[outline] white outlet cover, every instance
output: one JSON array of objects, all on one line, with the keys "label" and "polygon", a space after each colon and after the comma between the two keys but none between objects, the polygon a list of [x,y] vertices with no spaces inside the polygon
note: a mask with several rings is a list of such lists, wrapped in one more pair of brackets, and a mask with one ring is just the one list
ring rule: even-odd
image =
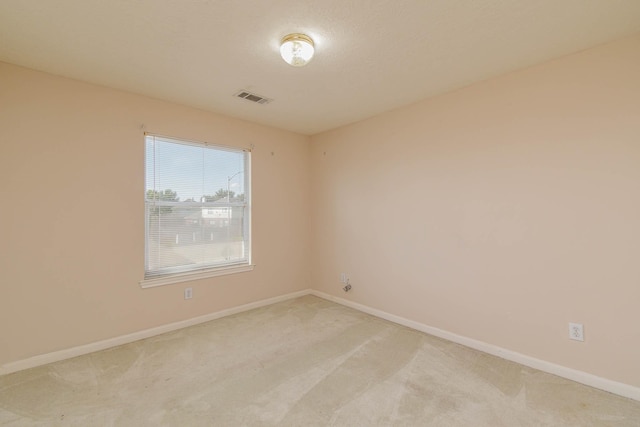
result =
[{"label": "white outlet cover", "polygon": [[569,338],[573,340],[582,341],[584,341],[584,333],[583,324],[579,323],[569,323]]},{"label": "white outlet cover", "polygon": [[185,288],[184,291],[184,299],[191,299],[193,297],[193,293],[192,288]]}]

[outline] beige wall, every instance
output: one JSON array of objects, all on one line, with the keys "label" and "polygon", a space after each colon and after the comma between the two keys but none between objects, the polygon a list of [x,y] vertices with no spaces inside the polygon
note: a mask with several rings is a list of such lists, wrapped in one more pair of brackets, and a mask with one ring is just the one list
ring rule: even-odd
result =
[{"label": "beige wall", "polygon": [[[313,288],[454,333],[627,384],[640,386],[640,119],[640,35],[519,72],[512,73],[312,138]],[[586,341],[582,343],[568,340],[568,321],[584,322]],[[349,273],[353,289],[348,295],[340,291],[339,272]]]},{"label": "beige wall", "polygon": [[[303,289],[309,288],[309,138],[185,107],[62,78],[0,63],[0,364],[118,336]],[[144,262],[143,165],[144,145],[142,123],[149,132],[243,147],[253,144],[253,259],[257,267],[251,272],[141,290],[137,282],[143,278]],[[194,299],[183,300],[183,288],[193,286]]]},{"label": "beige wall", "polygon": [[[311,138],[160,101],[44,74],[0,63],[0,365],[34,356],[138,331],[310,287],[457,334],[624,383],[640,386],[640,309],[640,59],[640,36],[485,82]],[[138,287],[143,274],[143,142],[141,124],[153,133],[240,146],[253,145],[254,258],[257,268],[252,272],[148,289]],[[567,340],[568,321],[584,322],[587,339],[583,344]],[[349,273],[354,288],[348,295],[340,291],[339,272]],[[183,301],[183,288],[193,286],[195,299]]]}]

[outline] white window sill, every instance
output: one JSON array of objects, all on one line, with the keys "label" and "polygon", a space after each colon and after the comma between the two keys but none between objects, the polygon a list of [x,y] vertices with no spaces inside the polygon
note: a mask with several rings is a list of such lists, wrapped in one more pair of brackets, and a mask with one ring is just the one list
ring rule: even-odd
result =
[{"label": "white window sill", "polygon": [[172,274],[154,278],[144,279],[138,283],[143,288],[148,288],[160,286],[213,277],[250,271],[254,270],[254,265],[249,264],[239,266],[223,267],[209,270],[205,270],[194,272]]}]

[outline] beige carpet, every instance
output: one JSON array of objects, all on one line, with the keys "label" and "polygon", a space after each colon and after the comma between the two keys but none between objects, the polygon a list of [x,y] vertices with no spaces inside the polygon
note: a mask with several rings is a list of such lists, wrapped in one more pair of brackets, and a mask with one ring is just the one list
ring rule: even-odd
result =
[{"label": "beige carpet", "polygon": [[5,426],[324,426],[603,426],[640,426],[640,402],[619,397],[488,355],[387,322],[312,296],[307,296],[104,351],[0,377],[0,425]]}]

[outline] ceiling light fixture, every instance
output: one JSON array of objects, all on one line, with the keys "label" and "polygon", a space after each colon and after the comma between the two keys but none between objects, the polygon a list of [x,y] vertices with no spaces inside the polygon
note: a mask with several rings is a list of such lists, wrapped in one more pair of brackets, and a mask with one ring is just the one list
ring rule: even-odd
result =
[{"label": "ceiling light fixture", "polygon": [[314,42],[310,37],[304,34],[296,33],[285,36],[282,40],[280,50],[281,55],[285,62],[293,66],[299,67],[307,64],[312,58],[314,54]]}]

